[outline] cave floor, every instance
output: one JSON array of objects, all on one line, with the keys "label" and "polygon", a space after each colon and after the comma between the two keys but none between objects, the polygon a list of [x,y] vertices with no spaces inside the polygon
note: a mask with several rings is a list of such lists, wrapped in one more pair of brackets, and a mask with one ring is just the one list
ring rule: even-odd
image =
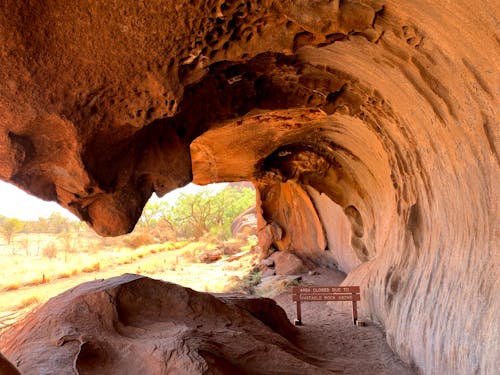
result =
[{"label": "cave floor", "polygon": [[[352,324],[351,303],[337,302],[312,302],[310,303],[302,303],[302,319],[303,325],[298,327],[299,331],[295,340],[295,344],[309,355],[317,357],[320,364],[322,360],[334,361],[336,367],[330,368],[335,372],[346,374],[370,374],[374,375],[405,374],[415,374],[419,372],[402,362],[387,344],[384,333],[380,327],[366,320],[366,326],[356,326]],[[313,275],[308,274],[302,275],[301,285],[339,285],[346,276],[338,271],[322,268],[318,268]],[[285,292],[273,298],[286,312],[292,323],[296,317],[296,305],[292,300],[291,292]],[[328,368],[329,364],[324,364]]]}]

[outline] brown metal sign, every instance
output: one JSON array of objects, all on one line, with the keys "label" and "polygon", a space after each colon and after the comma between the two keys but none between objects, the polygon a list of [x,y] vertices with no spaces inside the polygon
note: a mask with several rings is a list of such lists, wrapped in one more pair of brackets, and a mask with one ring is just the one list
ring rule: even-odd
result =
[{"label": "brown metal sign", "polygon": [[297,303],[297,318],[295,322],[296,325],[302,325],[301,316],[301,302],[332,301],[347,301],[352,302],[353,323],[356,324],[357,318],[357,301],[360,301],[360,286],[311,286],[309,287],[292,287],[292,300]]}]

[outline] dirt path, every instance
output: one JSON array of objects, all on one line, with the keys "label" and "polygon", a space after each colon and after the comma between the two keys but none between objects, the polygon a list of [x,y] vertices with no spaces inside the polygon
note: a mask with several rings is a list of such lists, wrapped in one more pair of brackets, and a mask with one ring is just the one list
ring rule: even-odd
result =
[{"label": "dirt path", "polygon": [[[380,329],[372,324],[362,327],[353,326],[350,303],[324,302],[302,303],[302,316],[303,326],[299,326],[299,333],[296,339],[296,344],[307,353],[316,357],[333,361],[339,367],[341,373],[357,375],[366,374],[374,375],[417,374],[415,370],[410,368],[399,359],[390,348],[386,342],[384,334]],[[303,275],[301,285],[339,285],[346,276],[340,272],[324,269],[318,269],[319,275]],[[277,302],[286,312],[292,323],[296,317],[296,304],[292,302],[291,294],[287,292],[274,298]]]}]

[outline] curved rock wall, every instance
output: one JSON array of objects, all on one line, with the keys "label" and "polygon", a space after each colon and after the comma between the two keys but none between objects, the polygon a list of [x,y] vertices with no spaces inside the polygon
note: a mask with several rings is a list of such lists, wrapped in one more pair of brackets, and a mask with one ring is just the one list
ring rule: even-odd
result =
[{"label": "curved rock wall", "polygon": [[312,188],[308,188],[307,190],[312,200],[325,232],[327,243],[327,248],[329,258],[333,259],[333,265],[336,265],[339,269],[347,274],[362,263],[360,259],[354,250],[351,243],[353,238],[351,228],[351,224],[341,207],[335,203],[325,194],[320,194]]},{"label": "curved rock wall", "polygon": [[493,373],[498,366],[499,326],[494,315],[500,308],[498,265],[500,173],[498,115],[498,8],[493,1],[470,2],[462,0],[452,2],[372,0],[262,1],[151,2],[126,8],[113,3],[92,7],[55,1],[28,5],[8,0],[0,12],[0,176],[41,197],[58,201],[106,236],[131,231],[152,191],[162,194],[193,179],[197,183],[253,180],[260,191],[260,226],[269,240],[264,243],[317,262],[335,263],[349,273],[346,282],[362,285],[362,311],[385,328],[390,345],[407,361],[429,374]]}]

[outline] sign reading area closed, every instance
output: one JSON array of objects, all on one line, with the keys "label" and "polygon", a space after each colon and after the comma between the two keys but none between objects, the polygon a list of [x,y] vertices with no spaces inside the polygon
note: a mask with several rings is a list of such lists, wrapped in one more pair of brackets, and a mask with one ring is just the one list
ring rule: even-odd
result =
[{"label": "sign reading area closed", "polygon": [[295,322],[296,325],[302,325],[301,316],[301,302],[330,301],[351,301],[353,304],[353,323],[356,324],[357,318],[357,307],[356,302],[360,300],[360,290],[359,286],[315,286],[311,287],[292,287],[292,300],[297,303],[297,318]]}]

